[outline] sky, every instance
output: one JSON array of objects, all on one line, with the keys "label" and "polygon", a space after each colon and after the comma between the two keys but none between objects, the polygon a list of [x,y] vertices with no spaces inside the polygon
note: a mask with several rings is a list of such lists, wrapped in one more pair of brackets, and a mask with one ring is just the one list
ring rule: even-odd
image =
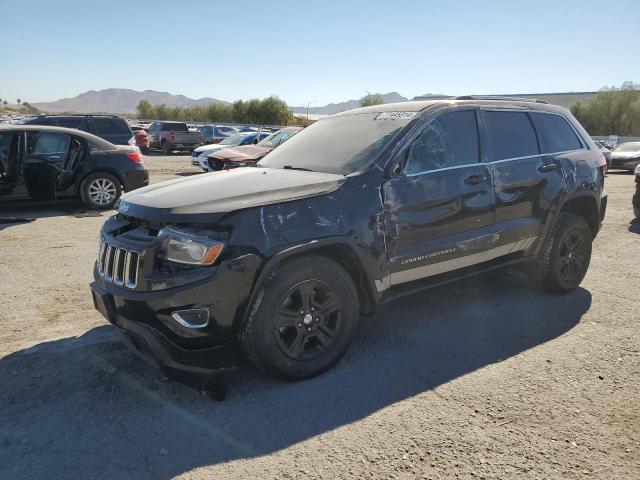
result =
[{"label": "sky", "polygon": [[192,98],[209,97],[230,101],[276,95],[292,106],[318,105],[360,98],[367,93],[396,91],[409,98],[428,93],[460,95],[592,91],[630,81],[640,82],[640,0],[468,1],[339,0],[308,1],[182,1],[0,0],[0,98],[21,99],[34,103],[72,97],[86,91],[110,88],[150,89],[185,95]]}]

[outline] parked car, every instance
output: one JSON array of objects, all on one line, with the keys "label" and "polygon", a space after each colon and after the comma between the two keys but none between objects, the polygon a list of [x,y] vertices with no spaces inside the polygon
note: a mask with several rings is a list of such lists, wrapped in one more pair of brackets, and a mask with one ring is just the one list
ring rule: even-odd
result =
[{"label": "parked car", "polygon": [[134,134],[127,121],[119,117],[110,115],[41,115],[36,117],[31,117],[23,120],[20,124],[29,125],[36,125],[55,126],[78,129],[95,135],[117,145],[136,145]]},{"label": "parked car", "polygon": [[611,168],[625,169],[633,172],[637,165],[640,164],[640,142],[628,142],[618,145],[611,153]]},{"label": "parked car", "polygon": [[122,193],[148,185],[149,177],[148,172],[142,161],[142,156],[138,148],[133,146],[117,146],[91,134],[75,129],[33,125],[1,125],[0,130],[0,202],[31,200],[54,200],[64,198],[80,198],[87,207],[94,209],[111,209]]},{"label": "parked car", "polygon": [[[530,268],[532,277],[553,293],[568,293],[579,286],[589,266],[592,241],[599,230],[606,211],[605,158],[567,108],[534,102],[466,99],[417,101],[367,107],[322,118],[281,145],[252,168],[242,168],[156,184],[124,196],[119,205],[119,213],[105,223],[91,287],[96,308],[123,332],[131,349],[182,381],[222,396],[237,345],[255,367],[294,379],[319,375],[337,363],[355,337],[361,314],[372,314],[377,305],[418,290],[499,267]],[[126,272],[115,258],[130,258]]]},{"label": "parked car", "polygon": [[207,155],[207,160],[205,165],[209,171],[227,170],[239,167],[252,166],[271,151],[289,139],[302,130],[302,127],[288,127],[280,130],[254,145],[240,146],[216,150]]},{"label": "parked car", "polygon": [[633,206],[634,214],[637,219],[640,219],[640,165],[637,165],[634,172],[635,174],[635,179],[636,187],[634,195],[632,201]]},{"label": "parked car", "polygon": [[149,140],[149,149],[161,149],[166,156],[173,151],[189,151],[203,144],[203,136],[201,132],[195,131],[189,131],[187,124],[179,122],[152,122],[148,130]]},{"label": "parked car", "polygon": [[134,134],[136,146],[144,153],[148,151],[149,147],[149,137],[147,131],[143,127],[139,126],[130,126]]},{"label": "parked car", "polygon": [[267,132],[247,132],[243,133],[238,133],[227,138],[216,144],[204,145],[195,149],[192,153],[192,158],[191,162],[193,166],[197,166],[203,168],[203,170],[208,171],[208,167],[207,156],[213,151],[231,147],[233,146],[252,145],[255,139],[262,140],[271,134]]},{"label": "parked car", "polygon": [[216,144],[229,137],[238,133],[238,129],[234,127],[226,125],[202,125],[197,127],[197,130],[202,133],[203,137],[203,142],[206,144]]}]

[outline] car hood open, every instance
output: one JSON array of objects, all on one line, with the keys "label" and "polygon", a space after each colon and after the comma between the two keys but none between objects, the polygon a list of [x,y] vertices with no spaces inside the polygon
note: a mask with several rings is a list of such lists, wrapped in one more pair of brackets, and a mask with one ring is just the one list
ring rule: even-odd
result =
[{"label": "car hood open", "polygon": [[127,215],[157,222],[215,222],[227,213],[241,209],[299,199],[330,192],[341,186],[346,179],[341,175],[293,170],[248,167],[210,173],[167,181],[132,191],[122,197],[118,210]]}]

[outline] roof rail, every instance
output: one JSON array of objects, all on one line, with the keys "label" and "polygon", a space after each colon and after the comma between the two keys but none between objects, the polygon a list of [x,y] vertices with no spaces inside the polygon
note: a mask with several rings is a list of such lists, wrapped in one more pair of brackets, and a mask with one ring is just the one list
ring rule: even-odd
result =
[{"label": "roof rail", "polygon": [[517,97],[499,96],[493,96],[471,95],[464,95],[452,98],[455,100],[491,100],[514,101],[536,103],[546,104],[550,103],[544,100],[528,98]]},{"label": "roof rail", "polygon": [[103,117],[122,118],[117,115],[109,114],[92,114],[70,113],[53,113],[49,114],[41,113],[36,116],[41,117],[61,117],[59,116],[68,117]]}]

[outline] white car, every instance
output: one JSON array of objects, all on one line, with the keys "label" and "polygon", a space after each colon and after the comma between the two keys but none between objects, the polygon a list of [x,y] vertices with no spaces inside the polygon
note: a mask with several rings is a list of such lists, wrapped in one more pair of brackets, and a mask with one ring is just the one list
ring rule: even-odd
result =
[{"label": "white car", "polygon": [[[249,145],[253,143],[258,132],[244,132],[232,135],[229,137],[216,144],[210,144],[201,146],[193,150],[191,160],[192,166],[197,166],[208,172],[209,170],[207,160],[207,156],[212,152],[220,149],[243,145]],[[259,134],[258,142],[268,136],[271,132],[264,131]]]}]

